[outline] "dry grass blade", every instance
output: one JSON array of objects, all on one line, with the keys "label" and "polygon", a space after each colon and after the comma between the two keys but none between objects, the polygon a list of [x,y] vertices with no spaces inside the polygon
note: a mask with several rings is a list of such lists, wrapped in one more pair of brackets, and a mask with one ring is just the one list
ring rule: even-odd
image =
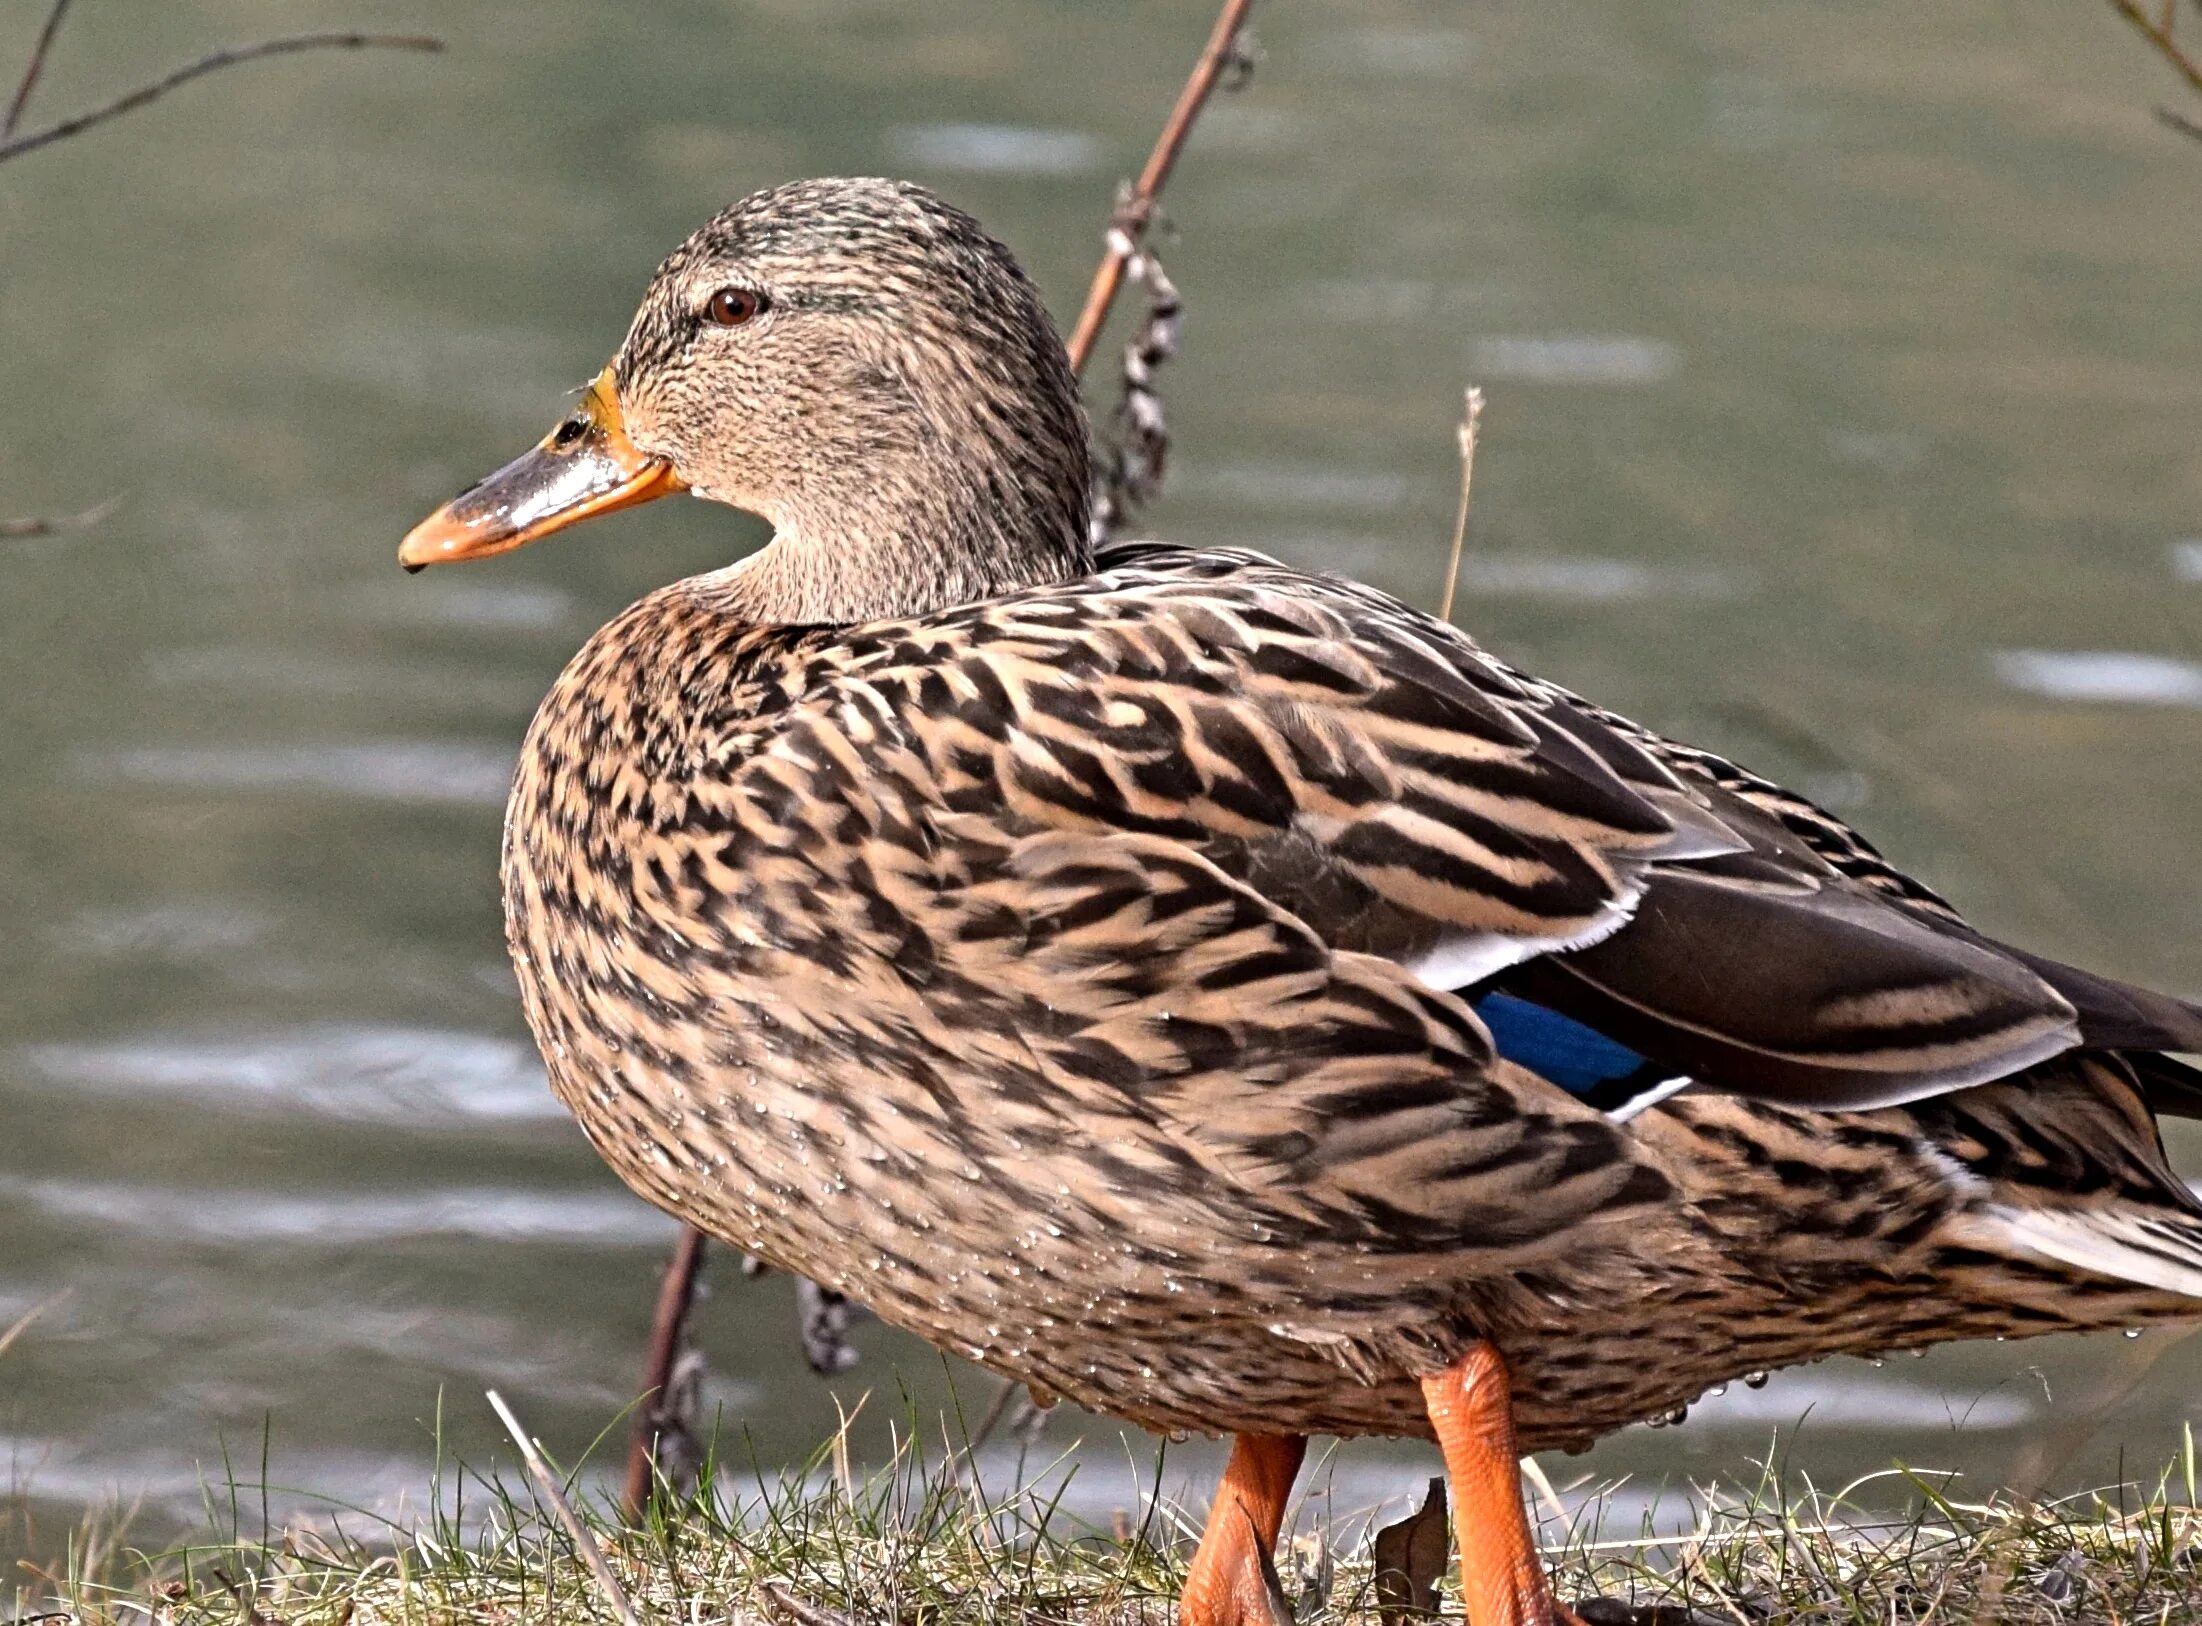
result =
[{"label": "dry grass blade", "polygon": [[1099,337],[1131,259],[1152,220],[1154,206],[1204,104],[1235,63],[1243,65],[1239,42],[1253,0],[1225,0],[1211,34],[1133,188],[1119,204],[1108,238],[1108,244],[1067,347],[1074,373],[1081,373]]},{"label": "dry grass blade", "polygon": [[1529,1482],[1534,1493],[1542,1503],[1547,1514],[1564,1530],[1572,1523],[1568,1512],[1549,1476],[1533,1457],[1523,1457],[1519,1464],[1521,1473]]},{"label": "dry grass blade", "polygon": [[0,1356],[4,1356],[8,1350],[39,1318],[65,1301],[73,1290],[64,1288],[26,1310],[4,1329],[0,1329]]},{"label": "dry grass blade", "polygon": [[1439,618],[1450,623],[1469,523],[1474,465],[1484,398],[1480,388],[1470,387],[1465,391],[1464,414],[1458,429],[1461,477],[1456,518],[1451,541],[1446,577],[1438,611]]},{"label": "dry grass blade", "polygon": [[594,1536],[576,1513],[540,1451],[501,1396],[494,1390],[486,1391],[486,1399],[517,1446],[530,1477],[551,1506],[597,1586],[599,1593],[623,1626],[642,1626],[627,1593],[611,1568]]},{"label": "dry grass blade", "polygon": [[18,126],[33,89],[41,74],[54,39],[71,0],[54,0],[34,45],[32,53],[11,100],[4,118],[0,118],[0,141],[10,137]]},{"label": "dry grass blade", "polygon": [[[2178,1436],[2161,1474],[2053,1500],[1964,1496],[1957,1476],[1924,1470],[1873,1474],[1830,1494],[1763,1474],[1740,1485],[1674,1487],[1671,1501],[1644,1484],[1570,1488],[1565,1539],[1545,1550],[1557,1592],[1592,1626],[2068,1626],[2202,1623],[2202,1519],[2193,1488],[2202,1478],[2194,1447]],[[616,1562],[633,1604],[651,1620],[721,1626],[773,1617],[793,1626],[979,1626],[1163,1626],[1183,1578],[1184,1547],[1154,1533],[1198,1525],[1165,1503],[1117,1518],[1114,1540],[1058,1512],[1060,1460],[1006,1489],[958,1483],[945,1460],[898,1451],[893,1465],[859,1481],[853,1501],[814,1464],[771,1478],[721,1460],[680,1514],[639,1534],[592,1501],[572,1508]],[[22,1621],[57,1608],[76,1626],[247,1626],[237,1598],[214,1578],[218,1566],[279,1626],[503,1626],[606,1618],[600,1588],[523,1490],[459,1470],[491,1498],[486,1519],[430,1496],[428,1523],[359,1538],[325,1525],[146,1558],[108,1520],[70,1535],[68,1556],[18,1573],[12,1594],[0,1590],[0,1620]],[[1318,1626],[1377,1626],[1377,1557],[1355,1527],[1338,1527],[1276,1560],[1285,1594],[1329,1553],[1335,1584],[1302,1589],[1293,1612]],[[1429,1574],[1442,1568],[1446,1534],[1442,1513],[1426,1522]],[[1402,1570],[1394,1535],[1382,1551],[1382,1567]],[[1274,1596],[1248,1616],[1274,1615]]]},{"label": "dry grass blade", "polygon": [[218,50],[128,92],[107,103],[31,133],[0,142],[0,161],[15,158],[68,138],[144,106],[195,79],[231,66],[273,56],[325,49],[383,49],[428,52],[442,51],[442,39],[423,35],[393,35],[353,32],[316,32],[267,39]]}]

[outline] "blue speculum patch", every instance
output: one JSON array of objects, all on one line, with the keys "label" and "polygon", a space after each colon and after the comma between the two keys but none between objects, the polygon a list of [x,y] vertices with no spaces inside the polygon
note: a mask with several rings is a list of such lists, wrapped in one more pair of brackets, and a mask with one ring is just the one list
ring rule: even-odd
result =
[{"label": "blue speculum patch", "polygon": [[1583,1023],[1550,1008],[1510,994],[1490,991],[1471,1000],[1472,1007],[1491,1033],[1499,1054],[1608,1113],[1624,1107],[1678,1075],[1638,1052]]}]

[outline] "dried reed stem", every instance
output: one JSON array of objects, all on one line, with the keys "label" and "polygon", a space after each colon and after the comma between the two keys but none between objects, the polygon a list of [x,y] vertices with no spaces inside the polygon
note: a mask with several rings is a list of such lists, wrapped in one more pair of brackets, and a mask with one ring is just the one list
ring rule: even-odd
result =
[{"label": "dried reed stem", "polygon": [[499,1393],[490,1389],[485,1397],[518,1447],[529,1475],[547,1499],[589,1571],[604,1600],[624,1626],[642,1626],[624,1587],[611,1569],[598,1543],[575,1511],[541,1453]]},{"label": "dried reed stem", "polygon": [[641,1401],[638,1406],[626,1465],[623,1506],[629,1520],[639,1522],[648,1506],[659,1471],[661,1442],[670,1430],[686,1427],[673,1406],[674,1371],[682,1347],[700,1273],[707,1237],[693,1226],[684,1226],[665,1270],[655,1302]]},{"label": "dried reed stem", "polygon": [[1464,415],[1458,427],[1458,438],[1461,466],[1461,478],[1458,503],[1443,591],[1438,611],[1439,618],[1450,623],[1469,521],[1474,463],[1484,398],[1480,388],[1470,387],[1465,392]]},{"label": "dried reed stem", "polygon": [[1082,373],[1109,313],[1131,257],[1143,239],[1153,215],[1154,206],[1202,108],[1229,66],[1238,59],[1238,41],[1253,0],[1225,0],[1215,25],[1137,182],[1118,208],[1107,241],[1107,247],[1067,347],[1074,373]]}]

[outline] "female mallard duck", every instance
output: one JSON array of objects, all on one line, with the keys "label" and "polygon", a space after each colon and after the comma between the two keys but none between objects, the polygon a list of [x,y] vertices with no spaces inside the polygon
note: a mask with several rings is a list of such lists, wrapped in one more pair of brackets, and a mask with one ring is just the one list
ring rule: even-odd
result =
[{"label": "female mallard duck", "polygon": [[1309,1433],[1434,1435],[1455,1483],[1469,1619],[1482,1626],[1554,1619],[1517,1496],[1517,1452],[1579,1445],[1747,1372],[1826,1354],[2185,1317],[2202,1311],[2202,1207],[2166,1165],[2153,1114],[2202,1107],[2202,1079],[2158,1053],[2202,1047],[2202,1010],[1995,943],[1804,799],[1503,665],[1453,628],[1370,589],[1249,554],[1144,543],[1091,551],[1086,426],[1058,334],[1007,250],[927,191],[886,180],[821,180],[757,193],[709,223],[663,263],[616,358],[549,438],[421,524],[400,550],[408,567],[498,553],[591,515],[681,489],[765,515],[778,534],[754,557],[647,595],[588,641],[534,719],[510,801],[503,861],[509,944],[553,1086],[621,1176],[664,1209],[1003,1374],[1142,1425],[1238,1436],[1182,1605],[1191,1626],[1230,1626],[1263,1613],[1254,1543],[1272,1541]]}]

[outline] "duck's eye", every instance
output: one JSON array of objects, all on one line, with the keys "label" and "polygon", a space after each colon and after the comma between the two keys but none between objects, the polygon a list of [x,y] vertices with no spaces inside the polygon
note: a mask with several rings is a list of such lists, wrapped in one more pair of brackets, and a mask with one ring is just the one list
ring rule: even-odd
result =
[{"label": "duck's eye", "polygon": [[728,327],[742,325],[762,313],[768,303],[762,294],[748,289],[728,287],[713,294],[706,308],[711,322]]}]

